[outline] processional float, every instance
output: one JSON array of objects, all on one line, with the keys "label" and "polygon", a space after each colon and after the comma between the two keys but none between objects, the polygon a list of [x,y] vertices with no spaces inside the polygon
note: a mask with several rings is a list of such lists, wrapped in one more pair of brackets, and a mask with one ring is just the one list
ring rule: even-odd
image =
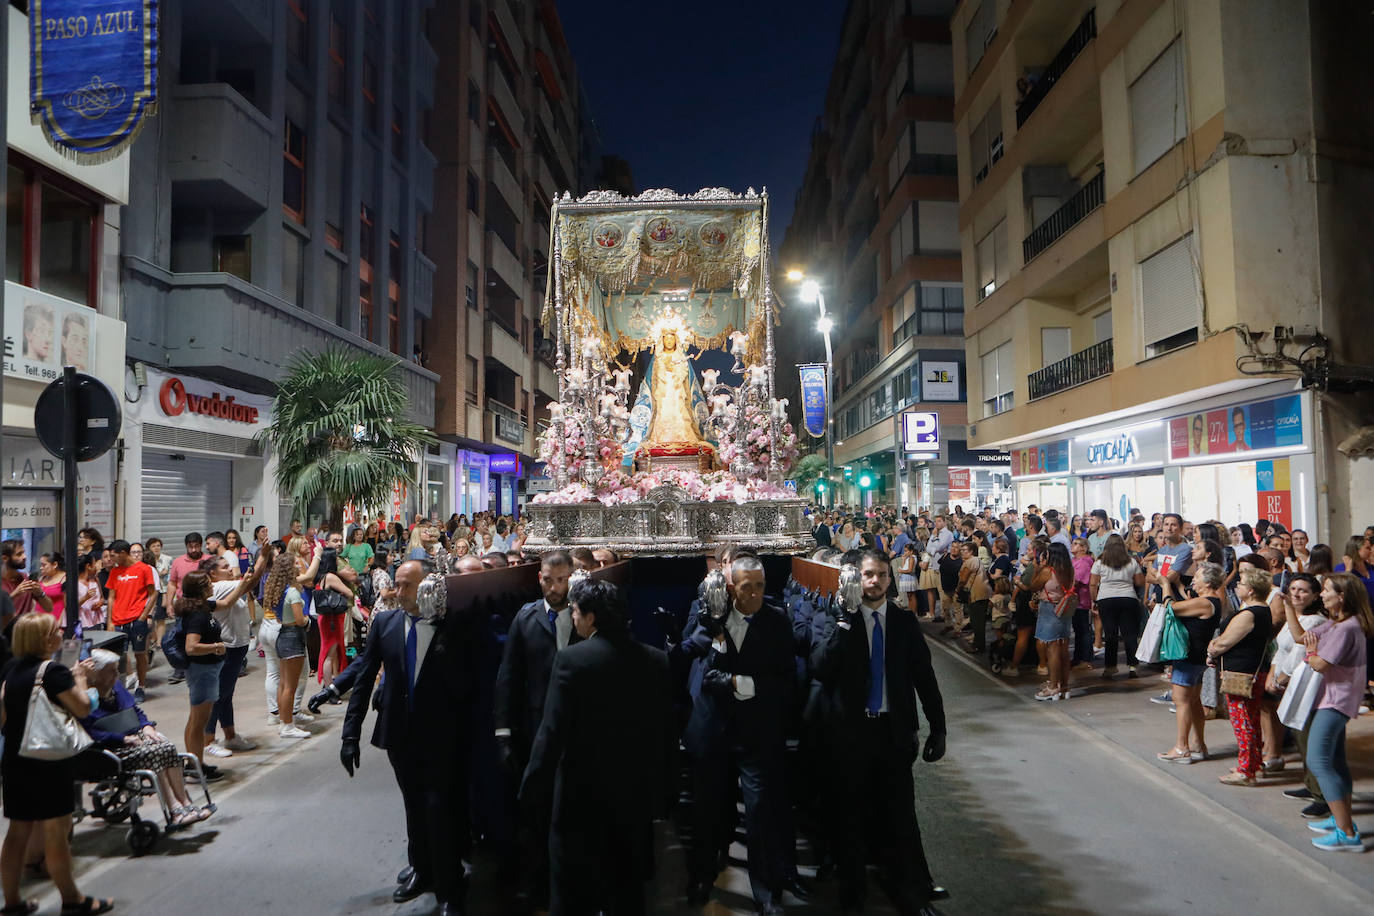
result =
[{"label": "processional float", "polygon": [[628,555],[687,555],[705,553],[721,543],[745,544],[770,554],[796,552],[810,543],[803,501],[782,483],[796,456],[796,435],[786,416],[787,401],[774,398],[774,330],[780,311],[769,280],[768,194],[709,188],[688,196],[657,189],[632,197],[599,190],[575,200],[566,192],[552,204],[550,283],[541,323],[553,336],[559,398],[549,405],[548,425],[539,437],[539,456],[555,489],[535,497],[527,508],[528,550],[604,545]]}]

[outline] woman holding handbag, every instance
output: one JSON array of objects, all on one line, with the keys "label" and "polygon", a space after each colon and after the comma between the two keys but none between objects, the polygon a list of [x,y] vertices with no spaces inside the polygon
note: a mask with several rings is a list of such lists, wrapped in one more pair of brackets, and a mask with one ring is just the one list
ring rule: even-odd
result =
[{"label": "woman holding handbag", "polygon": [[1165,659],[1173,663],[1170,678],[1177,721],[1176,745],[1167,752],[1157,754],[1158,759],[1171,763],[1189,764],[1205,760],[1208,754],[1204,736],[1205,714],[1201,698],[1203,676],[1206,666],[1208,645],[1215,631],[1225,598],[1224,571],[1220,564],[1205,561],[1195,566],[1192,587],[1196,598],[1179,598],[1173,573],[1162,577],[1154,566],[1147,567],[1147,583],[1160,587],[1175,616],[1188,632],[1188,655],[1182,659]]},{"label": "woman holding handbag", "polygon": [[31,694],[41,680],[41,688],[57,709],[78,718],[90,714],[92,706],[82,666],[74,671],[49,659],[61,648],[62,630],[51,614],[27,614],[15,622],[11,635],[14,660],[5,678],[0,713],[0,732],[5,738],[0,767],[3,778],[3,809],[10,823],[0,851],[0,879],[5,903],[0,914],[26,914],[36,912],[38,903],[20,898],[20,881],[26,847],[36,830],[44,839],[46,869],[61,895],[63,914],[106,913],[114,907],[113,901],[83,896],[73,878],[69,834],[74,803],[72,759],[39,759],[21,755],[30,708]]},{"label": "woman holding handbag", "polygon": [[343,670],[348,618],[354,606],[354,592],[339,575],[337,553],[331,548],[324,550],[321,554],[314,584],[313,608],[317,617],[320,635],[319,659],[316,667],[319,683],[329,684],[337,674]]},{"label": "woman holding handbag", "polygon": [[1306,764],[1315,774],[1332,813],[1328,819],[1310,825],[1311,829],[1325,834],[1313,840],[1313,845],[1324,851],[1365,852],[1362,838],[1352,818],[1352,779],[1345,752],[1346,723],[1357,716],[1367,678],[1367,639],[1374,635],[1374,617],[1363,581],[1349,573],[1332,573],[1323,584],[1321,599],[1329,619],[1303,634],[1307,664],[1323,677],[1322,689],[1310,727]]},{"label": "woman holding handbag", "polygon": [[1221,632],[1211,640],[1207,648],[1208,659],[1220,665],[1220,692],[1226,696],[1227,709],[1238,744],[1238,766],[1219,778],[1224,785],[1257,786],[1256,776],[1261,769],[1260,700],[1268,670],[1267,649],[1272,633],[1271,616],[1267,602],[1272,586],[1270,573],[1246,565],[1236,581],[1236,593],[1242,607],[1223,618]]},{"label": "woman holding handbag", "polygon": [[1049,701],[1068,699],[1070,693],[1068,640],[1072,630],[1073,618],[1077,603],[1074,568],[1067,549],[1061,544],[1052,542],[1046,552],[1044,562],[1032,581],[1032,590],[1041,593],[1034,638],[1044,647],[1050,679],[1035,696],[1036,700]]}]

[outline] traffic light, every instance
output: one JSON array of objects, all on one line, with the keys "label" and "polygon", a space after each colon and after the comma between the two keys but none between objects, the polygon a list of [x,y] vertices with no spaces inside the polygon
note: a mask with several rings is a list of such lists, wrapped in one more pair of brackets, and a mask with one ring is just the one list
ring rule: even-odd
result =
[{"label": "traffic light", "polygon": [[873,487],[874,483],[874,479],[871,473],[866,471],[860,473],[858,480],[858,486],[863,490],[867,490]]},{"label": "traffic light", "polygon": [[823,496],[826,491],[826,486],[824,481],[817,480],[815,487],[818,493]]}]

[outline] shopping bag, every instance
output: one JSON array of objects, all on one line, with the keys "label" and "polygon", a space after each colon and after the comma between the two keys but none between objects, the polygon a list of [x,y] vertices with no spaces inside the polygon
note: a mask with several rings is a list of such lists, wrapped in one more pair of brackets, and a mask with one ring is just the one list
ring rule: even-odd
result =
[{"label": "shopping bag", "polygon": [[1158,663],[1161,659],[1160,650],[1166,609],[1162,602],[1154,606],[1138,642],[1136,656],[1139,661],[1145,663]]},{"label": "shopping bag", "polygon": [[1278,707],[1278,718],[1284,725],[1297,730],[1305,728],[1322,690],[1322,676],[1304,661],[1299,663],[1291,677]]},{"label": "shopping bag", "polygon": [[1174,612],[1171,604],[1166,603],[1164,619],[1158,653],[1160,658],[1167,661],[1179,661],[1187,659],[1189,650],[1189,635],[1185,626],[1179,621]]},{"label": "shopping bag", "polygon": [[1204,707],[1214,709],[1224,705],[1219,692],[1219,680],[1218,669],[1214,666],[1209,665],[1204,670],[1201,685],[1200,699]]}]

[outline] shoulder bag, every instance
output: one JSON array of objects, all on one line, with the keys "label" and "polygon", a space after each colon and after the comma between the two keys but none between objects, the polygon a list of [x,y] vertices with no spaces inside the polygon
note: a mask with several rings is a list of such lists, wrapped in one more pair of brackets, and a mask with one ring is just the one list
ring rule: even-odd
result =
[{"label": "shoulder bag", "polygon": [[1219,689],[1222,694],[1243,699],[1249,699],[1253,698],[1256,674],[1225,670],[1223,661],[1219,660],[1221,667],[1219,678]]},{"label": "shoulder bag", "polygon": [[1187,659],[1189,651],[1189,636],[1186,626],[1175,616],[1171,600],[1164,603],[1165,611],[1160,639],[1159,652],[1161,659],[1171,661],[1182,661]]},{"label": "shoulder bag", "polygon": [[51,700],[43,686],[43,676],[50,661],[44,661],[38,669],[28,703],[27,717],[19,751],[20,756],[41,760],[63,760],[71,758],[92,745],[93,741],[82,726],[67,710]]},{"label": "shoulder bag", "polygon": [[313,592],[313,604],[315,612],[322,616],[334,616],[343,614],[351,609],[353,602],[349,598],[337,591],[327,588],[315,588]]}]

